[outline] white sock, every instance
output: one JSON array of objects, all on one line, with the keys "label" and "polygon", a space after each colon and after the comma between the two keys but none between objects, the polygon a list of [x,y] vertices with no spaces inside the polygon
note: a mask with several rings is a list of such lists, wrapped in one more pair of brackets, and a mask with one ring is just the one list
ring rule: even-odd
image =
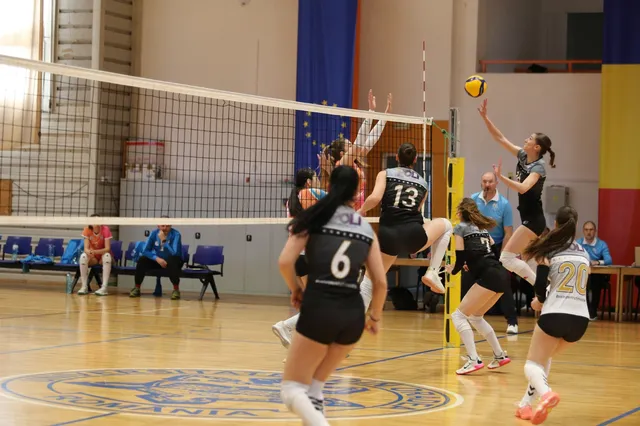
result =
[{"label": "white sock", "polygon": [[454,326],[460,335],[462,341],[469,357],[474,360],[478,360],[478,356],[475,344],[473,331],[466,316],[457,309],[451,316]]},{"label": "white sock", "polygon": [[369,277],[365,275],[360,285],[360,292],[364,302],[365,312],[367,311],[371,302],[372,298],[372,282]]},{"label": "white sock", "polygon": [[322,391],[324,387],[325,383],[317,380],[313,379],[308,392],[308,396],[321,400],[324,400],[323,392]]},{"label": "white sock", "polygon": [[431,256],[430,265],[428,269],[438,271],[440,270],[441,264],[445,254],[448,248],[452,231],[452,226],[450,221],[443,218],[439,218],[435,220],[442,220],[446,222],[445,232],[441,237],[434,241],[434,242],[431,246]]},{"label": "white sock", "polygon": [[495,333],[495,332],[489,323],[481,316],[469,316],[468,319],[471,324],[481,335],[485,338],[492,348],[493,352],[495,356],[499,356],[503,354],[503,351]]},{"label": "white sock", "polygon": [[291,317],[284,321],[284,324],[290,329],[294,331],[299,317],[299,313]]},{"label": "white sock", "polygon": [[[521,407],[528,405],[531,406],[533,403],[538,393],[534,387],[529,383],[524,395],[519,405]],[[545,370],[545,374],[548,379],[549,376],[552,358],[549,358]]]},{"label": "white sock", "polygon": [[529,360],[527,360],[525,364],[524,370],[525,374],[531,385],[535,388],[536,392],[540,395],[544,395],[551,390],[548,385],[547,378],[544,367],[539,364]]},{"label": "white sock", "polygon": [[283,381],[281,385],[281,399],[288,409],[302,419],[305,424],[324,426],[329,424],[321,413],[321,412],[315,409],[307,394],[309,386],[293,381]]},{"label": "white sock", "polygon": [[88,276],[89,274],[88,257],[86,253],[82,253],[79,260],[79,266],[81,277],[81,290],[86,290],[88,286]]},{"label": "white sock", "polygon": [[101,288],[105,289],[107,288],[112,266],[112,258],[110,254],[109,253],[105,253],[102,257],[103,268],[102,279],[102,284]]},{"label": "white sock", "polygon": [[520,259],[517,259],[516,254],[514,253],[502,251],[500,256],[500,260],[504,267],[508,270],[516,274],[527,281],[532,285],[535,284],[536,274],[529,266],[526,262]]},{"label": "white sock", "polygon": [[537,393],[535,388],[529,383],[526,390],[524,395],[519,404],[519,407],[532,406],[535,399]]}]

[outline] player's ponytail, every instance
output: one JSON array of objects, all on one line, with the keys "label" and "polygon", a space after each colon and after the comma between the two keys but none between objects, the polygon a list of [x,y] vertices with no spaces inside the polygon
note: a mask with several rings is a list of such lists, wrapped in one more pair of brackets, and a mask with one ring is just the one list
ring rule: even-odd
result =
[{"label": "player's ponytail", "polygon": [[358,189],[359,179],[357,172],[351,167],[345,166],[338,166],[332,172],[330,178],[330,186],[328,194],[306,210],[301,211],[289,224],[289,231],[293,234],[298,234],[306,232],[310,233],[320,230],[331,219],[338,208],[354,198]]},{"label": "player's ponytail", "polygon": [[556,217],[556,228],[550,231],[546,236],[535,239],[524,249],[523,256],[527,258],[532,258],[538,261],[548,257],[554,253],[566,250],[571,244],[575,238],[577,229],[578,215],[575,209],[569,206],[563,206],[558,211]]},{"label": "player's ponytail", "polygon": [[295,185],[290,194],[288,201],[288,206],[289,212],[292,217],[296,217],[299,213],[303,211],[304,209],[299,199],[299,195],[300,191],[304,188],[308,180],[313,179],[314,174],[315,174],[313,170],[309,168],[304,168],[298,170],[296,174],[295,181]]},{"label": "player's ponytail", "polygon": [[472,223],[480,229],[488,230],[493,228],[498,225],[495,220],[485,216],[481,214],[478,208],[476,203],[473,199],[469,198],[464,198],[461,202],[458,207],[458,211],[460,214],[463,221],[468,223]]},{"label": "player's ponytail", "polygon": [[540,146],[540,159],[548,152],[550,156],[549,165],[553,168],[555,168],[555,154],[551,148],[552,143],[549,137],[542,133],[535,133],[535,140],[537,145]]}]

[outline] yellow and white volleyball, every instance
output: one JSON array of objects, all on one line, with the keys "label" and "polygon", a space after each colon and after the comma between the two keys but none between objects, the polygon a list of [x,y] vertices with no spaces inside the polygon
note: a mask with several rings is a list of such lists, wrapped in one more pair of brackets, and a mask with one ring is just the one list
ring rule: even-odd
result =
[{"label": "yellow and white volleyball", "polygon": [[477,98],[483,95],[487,88],[487,84],[485,80],[482,76],[477,75],[473,75],[466,80],[464,88],[466,93],[473,98]]}]

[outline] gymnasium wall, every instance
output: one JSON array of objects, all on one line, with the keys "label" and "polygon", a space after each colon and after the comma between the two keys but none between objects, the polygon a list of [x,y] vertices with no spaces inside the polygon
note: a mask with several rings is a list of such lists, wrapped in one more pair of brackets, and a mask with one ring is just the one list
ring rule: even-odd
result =
[{"label": "gymnasium wall", "polygon": [[[532,132],[544,132],[550,136],[556,156],[557,168],[547,168],[548,174],[546,185],[564,185],[570,187],[570,203],[578,210],[581,220],[597,220],[598,214],[597,199],[598,195],[601,79],[600,74],[509,74],[494,73],[485,75],[488,83],[489,116],[509,140],[519,147]],[[480,178],[483,172],[491,170],[501,157],[503,161],[503,175],[515,171],[515,158],[497,145],[490,137],[477,111],[480,102],[467,96],[459,103],[461,120],[461,149],[463,156],[467,158],[465,176],[465,193],[469,194],[479,190]],[[508,197],[513,206],[517,207],[517,194],[511,190]],[[553,225],[553,215],[547,215],[547,225]],[[502,193],[506,193],[506,186],[502,183],[497,187]],[[514,222],[520,223],[518,214],[514,210]]]}]

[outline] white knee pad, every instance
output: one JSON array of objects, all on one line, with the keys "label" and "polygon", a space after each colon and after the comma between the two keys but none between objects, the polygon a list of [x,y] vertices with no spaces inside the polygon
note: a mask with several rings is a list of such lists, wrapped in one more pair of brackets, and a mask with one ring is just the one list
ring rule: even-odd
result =
[{"label": "white knee pad", "polygon": [[515,260],[517,256],[515,253],[508,252],[504,251],[503,250],[500,254],[500,261],[506,269],[511,270],[508,266],[509,265],[513,265],[512,259],[513,260]]},{"label": "white knee pad", "polygon": [[290,381],[282,381],[281,386],[281,398],[284,404],[290,409],[292,409],[295,400],[300,397],[308,398],[307,394],[308,386],[305,385],[298,382]]},{"label": "white knee pad", "polygon": [[490,324],[485,320],[483,316],[469,316],[468,319],[470,324],[483,336],[487,335],[494,331]]},{"label": "white knee pad", "polygon": [[88,263],[88,256],[86,253],[82,253],[80,256],[79,260],[79,264],[82,265],[87,265]]},{"label": "white knee pad", "polygon": [[466,330],[472,330],[468,320],[467,316],[457,309],[451,314],[451,318],[455,328],[459,333]]},{"label": "white knee pad", "polygon": [[109,252],[102,255],[102,264],[105,265],[111,265],[112,261],[112,257]]}]

